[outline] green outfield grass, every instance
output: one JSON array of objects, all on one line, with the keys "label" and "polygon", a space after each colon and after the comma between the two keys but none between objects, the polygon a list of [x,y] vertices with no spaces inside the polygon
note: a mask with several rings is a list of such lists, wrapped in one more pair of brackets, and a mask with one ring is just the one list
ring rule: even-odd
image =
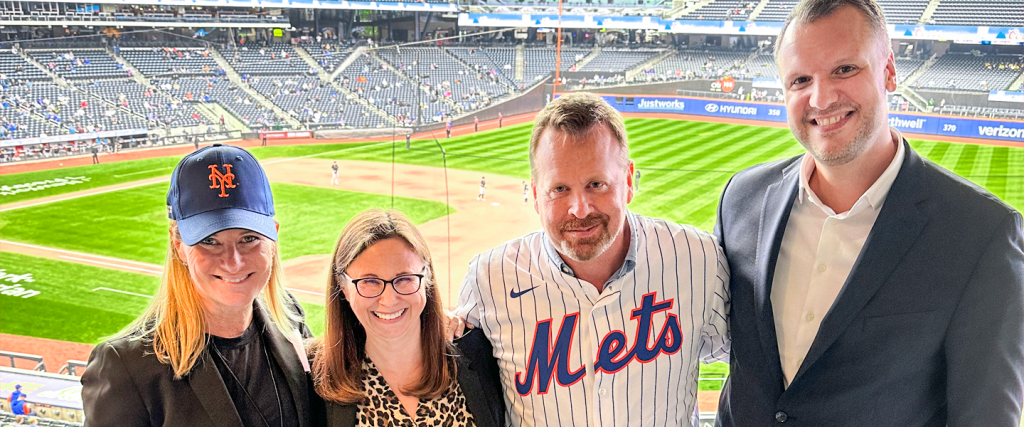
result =
[{"label": "green outfield grass", "polygon": [[[635,212],[694,225],[711,231],[720,193],[732,174],[752,165],[798,155],[805,152],[788,129],[676,120],[630,118],[625,121],[630,142],[631,156],[641,173],[640,190],[629,208]],[[447,167],[529,179],[528,144],[532,124],[522,124],[496,130],[446,139],[413,141],[411,150],[405,150],[404,140],[397,142],[393,153],[391,144],[367,144],[342,152],[317,156],[323,158],[389,162],[394,155],[395,162],[440,167],[443,159],[438,143],[447,151]],[[1017,209],[1024,209],[1024,149],[1018,148],[918,140],[911,140],[911,145],[925,157],[987,189]]]},{"label": "green outfield grass", "polygon": [[[804,152],[788,129],[660,119],[626,119],[631,155],[642,174],[639,191],[629,208],[635,212],[711,229],[720,192],[733,173],[755,164],[797,155]],[[163,206],[167,183],[162,183],[0,213],[0,236],[6,239],[160,264],[166,252],[166,214]],[[529,179],[527,145],[532,125],[524,124],[452,138],[413,140],[411,150],[406,150],[403,136],[377,143],[327,144],[252,148],[252,152],[261,160],[300,157],[388,162],[441,167],[444,163],[439,145],[445,148],[447,167]],[[366,208],[390,206],[390,197],[284,184],[273,184],[280,223],[282,257],[288,259],[308,254],[329,253],[339,231],[353,214]],[[1017,209],[1024,209],[1024,149],[932,141],[912,140],[911,145],[925,157],[984,187]],[[115,163],[2,176],[4,186],[71,176],[89,176],[86,183],[0,197],[0,204],[168,175],[180,156]],[[52,333],[10,320],[45,311],[30,322],[38,326],[40,316],[56,328],[105,314],[88,307],[80,309],[59,298],[44,306],[25,306],[4,295],[0,331],[30,336],[72,336],[71,341],[88,342],[89,336],[74,336],[67,332]],[[4,254],[0,267],[16,273],[14,266],[24,262],[42,272],[60,272],[59,277],[95,277],[105,283],[118,272],[25,257],[15,258]],[[396,206],[410,214],[417,223],[444,215],[444,204],[396,198]],[[141,309],[126,303],[125,311],[109,320],[85,320],[120,325],[99,335],[115,332]],[[729,372],[727,364],[719,363],[702,367],[702,375],[712,376]],[[156,286],[144,276],[121,273],[125,281],[138,280],[137,286]],[[322,322],[322,307],[308,306],[310,320]],[[701,389],[719,389],[719,381],[702,382]],[[75,271],[70,266],[93,270],[66,276],[65,272]]]},{"label": "green outfield grass", "polygon": [[[0,234],[4,239],[162,265],[166,255],[168,234],[165,200],[168,183],[159,183],[8,211],[0,215]],[[353,192],[292,184],[274,183],[272,187],[278,220],[281,224],[279,240],[282,260],[306,255],[330,253],[344,225],[356,214],[370,208],[390,208],[391,196]],[[395,197],[395,208],[402,210],[417,224],[446,215],[446,207],[444,203]],[[8,260],[2,260],[5,267]]]},{"label": "green outfield grass", "polygon": [[[22,279],[18,282],[0,281],[0,285],[11,287],[17,285],[21,289],[39,291],[26,298],[13,295],[0,295],[0,332],[10,334],[92,344],[119,331],[142,313],[151,300],[146,296],[155,294],[161,280],[157,277],[29,256],[0,251],[4,264],[4,274],[31,275],[32,283]],[[311,329],[318,335],[323,332],[323,307],[315,304],[303,304]]]}]

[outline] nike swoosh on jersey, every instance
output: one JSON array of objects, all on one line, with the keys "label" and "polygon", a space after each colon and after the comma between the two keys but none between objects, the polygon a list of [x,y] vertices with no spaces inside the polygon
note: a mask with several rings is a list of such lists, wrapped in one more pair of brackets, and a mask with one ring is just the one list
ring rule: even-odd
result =
[{"label": "nike swoosh on jersey", "polygon": [[510,290],[509,294],[511,298],[517,298],[531,291],[536,288],[538,287],[536,286],[535,286],[528,289],[518,292],[514,290]]}]

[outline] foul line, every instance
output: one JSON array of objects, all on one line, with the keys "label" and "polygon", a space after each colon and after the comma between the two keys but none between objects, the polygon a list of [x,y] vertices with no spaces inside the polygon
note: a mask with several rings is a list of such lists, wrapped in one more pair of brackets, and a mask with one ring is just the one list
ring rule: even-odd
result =
[{"label": "foul line", "polygon": [[169,169],[173,169],[175,167],[165,167],[161,168],[153,169],[150,170],[140,171],[123,174],[113,175],[115,177],[120,177],[133,175],[153,172],[165,170]]},{"label": "foul line", "polygon": [[[91,192],[84,194],[73,195],[66,197],[17,206],[0,209],[0,212],[10,211],[12,210],[42,205],[56,202],[63,201],[89,196],[139,187],[163,182],[167,182],[171,179],[169,177],[160,180],[134,184],[127,186]],[[86,192],[90,190],[82,190]]]},{"label": "foul line", "polygon": [[147,298],[152,298],[152,296],[126,291],[115,289],[103,287],[100,287],[92,289],[93,292],[100,290],[120,293]]},{"label": "foul line", "polygon": [[297,292],[315,295],[323,297],[327,295],[326,294],[319,292],[305,290],[293,288],[288,288],[286,287],[285,289],[291,292]]},{"label": "foul line", "polygon": [[83,256],[102,259],[121,263],[139,265],[137,266],[149,267],[151,270],[155,267],[160,268],[152,264],[98,255],[88,254],[72,251],[35,245],[4,240],[0,240],[0,245],[9,245],[26,247],[35,249],[55,252],[79,256]]},{"label": "foul line", "polygon": [[[159,183],[167,182],[171,179],[168,177],[163,179],[114,188],[81,194],[23,205],[5,208],[0,209],[1,212],[36,206],[83,197],[101,194],[144,186]],[[350,147],[332,151],[311,154],[303,156],[279,159],[272,161],[262,162],[263,165],[267,165],[331,154],[370,147],[387,143],[387,141],[380,142],[356,147]],[[137,172],[114,176],[118,177],[141,173],[146,173],[168,168],[157,169]],[[81,190],[85,192],[90,190]]]},{"label": "foul line", "polygon": [[132,270],[139,271],[156,275],[161,275],[163,270],[154,270],[111,263],[93,260],[85,258],[76,257],[64,255],[60,255],[59,258],[68,259],[85,263],[112,267]]}]

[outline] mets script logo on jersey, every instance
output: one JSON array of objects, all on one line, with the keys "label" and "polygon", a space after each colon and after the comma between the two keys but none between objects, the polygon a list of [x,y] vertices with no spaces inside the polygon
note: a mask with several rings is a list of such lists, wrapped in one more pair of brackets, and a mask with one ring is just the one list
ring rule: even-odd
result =
[{"label": "mets script logo on jersey", "polygon": [[[661,354],[675,354],[681,347],[683,340],[680,324],[675,314],[668,314],[654,342],[649,342],[653,328],[652,319],[654,314],[671,309],[674,303],[673,299],[656,302],[656,292],[643,295],[641,306],[631,311],[631,319],[638,323],[632,347],[627,350],[627,336],[623,331],[615,330],[608,333],[601,341],[594,366],[595,372],[615,373],[635,360],[644,363],[652,361]],[[526,372],[517,372],[515,376],[517,393],[524,396],[531,393],[536,382],[538,395],[547,393],[553,376],[560,386],[569,386],[581,380],[585,374],[585,366],[580,366],[573,370],[569,367],[571,349],[578,324],[579,311],[563,317],[555,343],[551,344],[551,318],[537,323]]]},{"label": "mets script logo on jersey", "polygon": [[209,177],[211,184],[209,188],[213,189],[218,188],[220,189],[219,197],[224,198],[229,196],[226,192],[226,188],[235,188],[236,186],[233,180],[236,176],[231,172],[232,164],[224,164],[225,172],[222,174],[214,163],[208,167],[211,171]]}]

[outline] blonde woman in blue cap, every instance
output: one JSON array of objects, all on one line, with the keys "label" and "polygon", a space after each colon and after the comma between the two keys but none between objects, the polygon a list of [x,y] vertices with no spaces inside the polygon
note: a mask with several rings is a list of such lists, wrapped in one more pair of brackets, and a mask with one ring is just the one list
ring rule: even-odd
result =
[{"label": "blonde woman in blue cap", "polygon": [[243,426],[266,427],[303,426],[309,425],[308,366],[300,340],[311,335],[302,320],[302,310],[280,283],[281,266],[277,246],[278,230],[269,183],[263,170],[251,153],[236,147],[215,144],[184,157],[172,174],[167,201],[170,224],[170,243],[161,286],[145,313],[118,335],[94,348],[82,380],[85,423],[89,426]]}]

